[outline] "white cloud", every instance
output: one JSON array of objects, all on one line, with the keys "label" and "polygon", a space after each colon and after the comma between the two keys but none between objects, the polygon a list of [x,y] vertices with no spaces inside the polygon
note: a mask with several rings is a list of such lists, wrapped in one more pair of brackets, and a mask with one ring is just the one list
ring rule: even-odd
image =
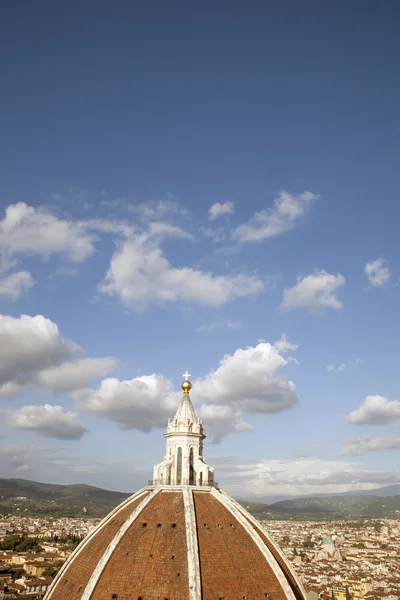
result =
[{"label": "white cloud", "polygon": [[[276,371],[289,362],[281,356],[275,347],[267,343],[261,343],[257,346],[238,350],[232,355],[227,355],[221,360],[218,368],[205,377],[194,381],[191,397],[199,416],[203,418],[206,430],[216,442],[232,432],[248,431],[253,428],[242,418],[247,413],[273,413],[288,409],[298,402],[295,385],[279,376]],[[78,390],[72,394],[80,411],[86,411],[113,420],[123,429],[138,429],[142,431],[149,431],[156,427],[165,427],[168,418],[172,418],[178,405],[181,393],[173,391],[172,382],[158,373],[147,376],[141,376],[125,381],[114,378],[104,379],[96,390],[86,389]]]},{"label": "white cloud", "polygon": [[197,411],[197,415],[202,419],[206,426],[206,433],[211,434],[213,443],[218,443],[227,435],[231,433],[237,433],[253,431],[253,427],[248,423],[242,420],[242,415],[241,411],[232,406],[224,404],[202,404]]},{"label": "white cloud", "polygon": [[379,437],[367,436],[363,438],[356,437],[349,440],[342,448],[340,454],[343,455],[364,455],[369,452],[388,450],[400,450],[400,437]]},{"label": "white cloud", "polygon": [[390,401],[388,398],[378,395],[371,395],[366,397],[364,401],[359,408],[352,412],[347,417],[347,421],[352,424],[386,424],[400,419],[400,400],[394,400]]},{"label": "white cloud", "polygon": [[219,217],[226,215],[233,214],[234,210],[234,203],[229,201],[222,203],[218,202],[213,204],[209,209],[208,214],[209,212],[209,219],[212,221]]},{"label": "white cloud", "polygon": [[357,365],[364,364],[363,360],[359,358],[357,358],[353,360],[349,360],[345,363],[341,363],[336,365],[332,363],[327,365],[326,370],[329,372],[333,372],[337,373],[345,371],[349,367]]},{"label": "white cloud", "polygon": [[323,312],[326,308],[338,309],[342,308],[343,304],[336,296],[337,290],[345,284],[345,278],[340,274],[335,275],[329,273],[324,270],[315,270],[313,273],[303,278],[298,276],[296,285],[290,288],[285,288],[283,294],[283,299],[280,308],[283,310],[289,310],[295,308],[303,308],[311,312]]},{"label": "white cloud", "polygon": [[69,390],[86,385],[90,379],[107,374],[118,362],[111,357],[87,359],[82,358],[83,350],[76,344],[62,337],[55,323],[41,315],[34,316],[22,315],[18,318],[0,315],[0,396],[14,396],[24,387],[37,385],[57,392]]},{"label": "white cloud", "polygon": [[345,363],[340,363],[339,365],[331,364],[327,365],[326,370],[329,372],[341,372],[347,369],[347,364]]},{"label": "white cloud", "polygon": [[296,351],[298,348],[298,344],[291,343],[288,339],[286,334],[284,332],[281,336],[280,340],[279,340],[274,343],[275,348],[281,353],[285,353],[291,351]]},{"label": "white cloud", "polygon": [[69,362],[65,362],[59,365],[40,371],[37,377],[37,385],[51,390],[55,392],[62,392],[79,389],[88,385],[91,380],[99,377],[103,377],[115,368],[118,362],[114,357],[104,357],[102,358],[86,358]]},{"label": "white cloud", "polygon": [[156,236],[160,237],[167,236],[184,239],[187,239],[193,241],[194,239],[193,235],[186,231],[180,227],[166,222],[157,221],[149,223],[149,232],[152,236]]},{"label": "white cloud", "polygon": [[31,378],[34,373],[57,364],[81,351],[78,345],[64,339],[60,334],[57,325],[50,320],[40,315],[33,317],[22,315],[18,318],[0,315],[0,384],[12,381],[22,383]]},{"label": "white cloud", "polygon": [[23,385],[19,385],[13,382],[7,382],[1,385],[0,386],[0,398],[4,397],[5,398],[11,398],[17,396],[23,388],[24,387]]},{"label": "white cloud", "polygon": [[242,413],[273,413],[288,409],[297,403],[298,399],[294,383],[283,379],[277,374],[278,370],[287,364],[286,359],[282,357],[274,346],[268,343],[259,343],[256,347],[238,348],[233,355],[225,355],[216,370],[211,372],[206,377],[195,380],[193,392],[197,400],[205,404],[230,406]]},{"label": "white cloud", "polygon": [[0,297],[3,296],[10,299],[15,300],[19,298],[24,292],[35,285],[35,283],[29,272],[25,271],[19,271],[21,272],[16,272],[0,280]]},{"label": "white cloud", "polygon": [[77,413],[73,412],[65,412],[63,407],[46,404],[42,406],[25,406],[18,410],[8,414],[7,421],[8,425],[15,429],[22,429],[36,432],[39,436],[48,437],[65,440],[79,440],[87,430],[77,418]]},{"label": "white cloud", "polygon": [[385,285],[389,280],[391,276],[391,273],[386,261],[382,257],[375,260],[365,264],[364,271],[368,278],[370,284],[377,287]]},{"label": "white cloud", "polygon": [[262,281],[253,277],[245,275],[227,276],[217,276],[188,267],[175,268],[171,265],[160,248],[145,236],[138,236],[125,242],[113,256],[105,279],[99,287],[100,291],[105,294],[118,296],[126,306],[138,311],[144,310],[153,303],[163,304],[180,301],[218,308],[234,298],[254,296],[262,290],[264,286]]},{"label": "white cloud", "polygon": [[156,427],[165,427],[169,417],[173,416],[179,403],[180,394],[174,394],[171,381],[158,374],[153,374],[149,376],[140,376],[130,380],[122,381],[116,378],[104,379],[96,390],[85,389],[76,391],[72,394],[81,410],[87,411],[100,417],[104,417],[116,422],[123,429],[136,429],[147,432]]},{"label": "white cloud", "polygon": [[82,223],[66,219],[61,219],[42,207],[35,208],[22,202],[6,207],[5,217],[0,223],[0,249],[9,256],[20,254],[36,254],[45,258],[54,253],[60,253],[77,262],[84,260],[94,252],[93,237],[89,235]]},{"label": "white cloud", "polygon": [[285,191],[281,191],[275,199],[273,207],[256,213],[248,222],[237,227],[233,232],[233,237],[237,239],[241,242],[253,242],[262,241],[268,238],[276,236],[294,228],[298,225],[302,217],[308,209],[312,201],[320,197],[312,192],[306,191],[296,196]]},{"label": "white cloud", "polygon": [[374,489],[386,484],[400,483],[400,472],[368,471],[360,464],[356,462],[347,462],[343,460],[324,460],[313,458],[301,458],[282,460],[258,460],[254,461],[233,457],[210,458],[209,462],[215,466],[218,479],[229,494],[241,498],[257,497],[261,499],[276,496],[286,495],[291,496],[311,495],[316,493],[325,494]]}]

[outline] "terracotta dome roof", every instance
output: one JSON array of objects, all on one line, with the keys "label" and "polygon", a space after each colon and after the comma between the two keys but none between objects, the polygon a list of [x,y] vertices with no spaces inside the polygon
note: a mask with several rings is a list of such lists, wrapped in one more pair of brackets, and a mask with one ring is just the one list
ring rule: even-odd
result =
[{"label": "terracotta dome roof", "polygon": [[179,488],[157,486],[143,489],[116,508],[81,544],[66,563],[46,596],[46,600],[186,600],[190,599],[217,600],[252,600],[269,598],[273,600],[304,600],[305,592],[284,556],[260,525],[245,509],[223,492],[213,488],[183,486]]},{"label": "terracotta dome roof", "polygon": [[[77,548],[63,566],[46,595],[47,600],[306,600],[306,593],[284,555],[257,521],[240,505],[217,487],[213,480],[213,469],[204,462],[202,452],[203,433],[201,424],[194,412],[186,425],[178,422],[169,424],[167,431],[167,454],[163,462],[155,466],[155,477],[162,477],[129,498],[107,516]],[[182,402],[191,402],[186,391]],[[163,474],[169,474],[170,481],[167,485]]]}]

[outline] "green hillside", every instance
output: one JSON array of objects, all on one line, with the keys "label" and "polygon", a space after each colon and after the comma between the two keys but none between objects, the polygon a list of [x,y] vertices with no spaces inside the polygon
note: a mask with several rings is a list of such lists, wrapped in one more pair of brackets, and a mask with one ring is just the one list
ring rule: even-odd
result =
[{"label": "green hillside", "polygon": [[0,514],[50,515],[55,516],[83,516],[100,517],[105,515],[117,505],[127,498],[129,494],[101,489],[96,487],[82,484],[68,485],[59,485],[39,483],[22,479],[0,479]]},{"label": "green hillside", "polygon": [[400,496],[385,497],[373,496],[346,496],[310,497],[287,500],[275,503],[268,506],[267,511],[271,518],[320,519],[343,519],[366,518],[400,518]]},{"label": "green hillside", "polygon": [[[103,517],[131,494],[111,491],[83,484],[69,485],[59,485],[39,483],[22,479],[0,479],[0,515],[14,514],[33,516],[76,517]],[[375,496],[354,495],[350,496],[328,496],[306,497],[286,500],[269,504],[246,501],[241,501],[242,505],[258,519],[274,520],[279,519],[310,520],[373,518],[400,518],[400,496]]]}]

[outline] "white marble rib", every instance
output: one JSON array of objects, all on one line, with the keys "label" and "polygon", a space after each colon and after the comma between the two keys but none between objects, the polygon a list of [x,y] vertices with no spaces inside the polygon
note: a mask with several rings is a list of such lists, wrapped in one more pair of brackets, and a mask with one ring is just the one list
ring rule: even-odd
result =
[{"label": "white marble rib", "polygon": [[188,567],[189,600],[201,600],[201,583],[197,533],[197,529],[192,489],[188,486],[184,486],[183,490],[184,508],[187,545]]}]

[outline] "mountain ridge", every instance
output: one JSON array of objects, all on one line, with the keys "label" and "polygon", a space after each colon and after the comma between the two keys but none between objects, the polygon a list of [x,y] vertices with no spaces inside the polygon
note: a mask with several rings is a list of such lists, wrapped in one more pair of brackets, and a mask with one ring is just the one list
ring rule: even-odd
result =
[{"label": "mountain ridge", "polygon": [[[103,517],[132,494],[112,491],[85,484],[50,484],[15,478],[8,479],[0,478],[0,514],[15,514],[31,516],[76,517]],[[278,501],[266,503],[258,499],[240,500],[240,503],[259,519],[301,519],[378,518],[400,518],[400,485],[396,484],[372,490],[363,490],[359,493],[350,492],[325,495],[319,494],[282,499]]]}]

